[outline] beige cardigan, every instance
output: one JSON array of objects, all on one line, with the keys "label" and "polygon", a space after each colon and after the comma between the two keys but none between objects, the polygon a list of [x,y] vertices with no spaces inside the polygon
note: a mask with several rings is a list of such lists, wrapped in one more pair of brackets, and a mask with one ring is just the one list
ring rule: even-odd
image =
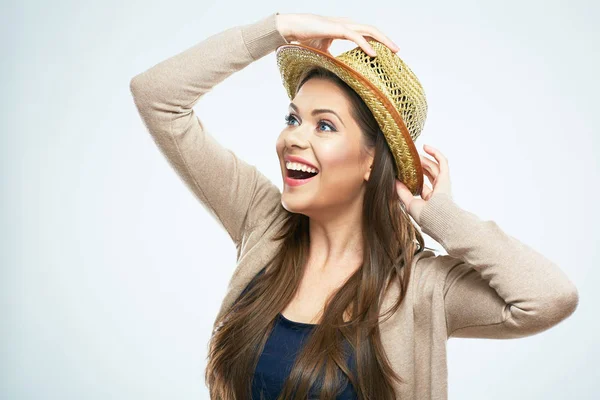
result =
[{"label": "beige cardigan", "polygon": [[[436,194],[422,210],[420,225],[423,231],[443,246],[449,255],[437,255],[427,250],[415,257],[414,268],[406,299],[393,317],[381,324],[381,339],[394,369],[408,383],[396,386],[397,397],[404,399],[447,399],[447,370],[446,345],[449,337],[509,339],[533,335],[554,326],[572,314],[578,305],[578,290],[556,264],[502,230],[494,221],[481,219],[460,207],[448,195]],[[217,318],[229,307],[253,277],[277,251],[276,243],[271,240],[287,212],[280,204],[280,190],[254,166],[237,157],[235,153],[219,144],[213,133],[209,133],[192,109],[198,99],[230,75],[274,51],[278,46],[288,43],[277,29],[274,13],[256,22],[230,28],[205,39],[190,48],[163,61],[134,77],[129,84],[135,104],[147,129],[169,162],[205,208],[227,231],[237,248],[237,266],[232,276]],[[385,295],[383,310],[388,309],[398,292],[396,286]]]}]

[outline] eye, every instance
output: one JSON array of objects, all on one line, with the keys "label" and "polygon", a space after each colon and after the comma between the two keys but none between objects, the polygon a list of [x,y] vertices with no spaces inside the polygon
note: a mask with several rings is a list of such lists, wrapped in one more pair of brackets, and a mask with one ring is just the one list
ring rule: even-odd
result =
[{"label": "eye", "polygon": [[286,114],[285,116],[285,120],[287,125],[290,125],[290,123],[292,120],[296,120],[297,121],[295,117],[291,114]]},{"label": "eye", "polygon": [[320,122],[319,120],[319,125],[323,125],[328,127],[330,128],[332,132],[336,130],[329,124],[325,122],[324,123],[322,119]]},{"label": "eye", "polygon": [[[292,114],[291,113],[285,115],[285,120],[287,125],[291,125],[289,124],[293,121],[298,121],[296,117]],[[328,127],[331,129],[330,132],[335,132],[336,130],[332,125],[326,122],[323,122],[326,120],[320,120],[318,124],[319,125],[323,125]]]}]

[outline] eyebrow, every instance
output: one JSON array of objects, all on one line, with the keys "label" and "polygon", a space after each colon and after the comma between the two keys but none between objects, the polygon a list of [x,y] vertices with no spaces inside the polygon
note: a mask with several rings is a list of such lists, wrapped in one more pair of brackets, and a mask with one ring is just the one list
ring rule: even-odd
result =
[{"label": "eyebrow", "polygon": [[[312,116],[323,113],[331,113],[335,115],[341,122],[344,126],[345,128],[345,125],[341,117],[334,111],[330,109],[314,109],[311,113]],[[297,106],[296,106],[293,102],[288,105],[297,112],[299,112],[299,110]]]}]

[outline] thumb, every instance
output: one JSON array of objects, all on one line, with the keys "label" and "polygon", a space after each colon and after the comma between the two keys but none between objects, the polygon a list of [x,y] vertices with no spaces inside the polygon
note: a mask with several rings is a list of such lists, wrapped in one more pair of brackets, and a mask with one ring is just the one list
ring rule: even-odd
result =
[{"label": "thumb", "polygon": [[396,189],[399,197],[401,201],[407,210],[408,210],[413,199],[414,198],[411,192],[404,183],[403,184],[400,180],[396,179]]}]

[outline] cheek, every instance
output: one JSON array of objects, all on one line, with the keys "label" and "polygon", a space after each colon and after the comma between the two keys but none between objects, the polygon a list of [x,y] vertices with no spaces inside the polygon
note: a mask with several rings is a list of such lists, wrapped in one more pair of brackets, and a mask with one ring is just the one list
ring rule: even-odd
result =
[{"label": "cheek", "polygon": [[280,163],[284,161],[281,161],[284,148],[284,142],[281,136],[279,136],[277,140],[275,142],[275,151],[277,156],[280,161]]},{"label": "cheek", "polygon": [[283,137],[280,133],[275,142],[275,149],[277,153],[281,153],[284,144]]},{"label": "cheek", "polygon": [[329,178],[342,179],[345,177],[352,177],[358,170],[358,150],[344,144],[343,145],[337,144],[333,144],[319,148],[318,158],[322,170],[326,172]]}]

